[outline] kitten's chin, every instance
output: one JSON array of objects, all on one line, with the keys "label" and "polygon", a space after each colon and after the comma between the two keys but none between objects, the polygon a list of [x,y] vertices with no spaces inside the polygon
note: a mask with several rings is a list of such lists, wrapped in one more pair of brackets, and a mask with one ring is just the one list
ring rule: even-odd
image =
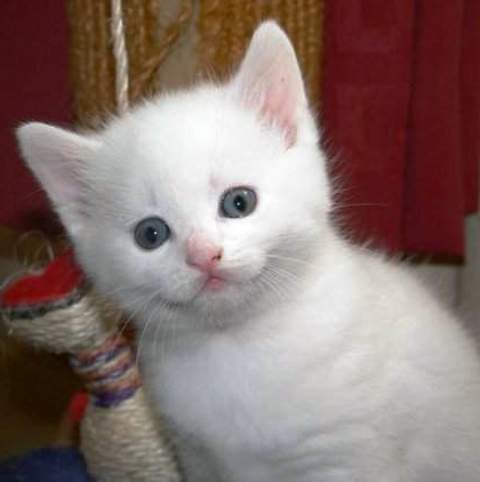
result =
[{"label": "kitten's chin", "polygon": [[264,296],[264,290],[256,282],[256,277],[242,282],[236,281],[225,281],[219,284],[215,282],[204,287],[198,295],[194,298],[190,304],[190,313],[196,318],[207,320],[207,322],[213,321],[218,326],[224,326],[238,323],[255,313],[262,304],[262,300]]},{"label": "kitten's chin", "polygon": [[141,325],[147,320],[156,320],[174,323],[178,329],[181,325],[187,330],[201,328],[206,325],[224,326],[237,323],[256,310],[263,296],[264,290],[260,281],[262,270],[258,273],[244,273],[243,278],[224,275],[205,277],[199,277],[184,285],[182,290],[172,287],[160,292],[130,290],[127,296],[122,298],[121,302],[124,307]]},{"label": "kitten's chin", "polygon": [[192,309],[214,311],[217,309],[223,309],[227,306],[235,303],[241,296],[242,291],[241,286],[237,283],[218,278],[210,278],[203,283],[196,296],[191,300],[190,305]]}]

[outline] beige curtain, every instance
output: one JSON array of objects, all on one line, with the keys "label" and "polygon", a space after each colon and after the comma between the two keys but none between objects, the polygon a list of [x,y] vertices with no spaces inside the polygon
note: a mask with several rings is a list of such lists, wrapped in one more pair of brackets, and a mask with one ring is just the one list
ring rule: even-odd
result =
[{"label": "beige curtain", "polygon": [[[274,18],[286,29],[296,48],[312,99],[316,100],[320,83],[320,78],[323,0],[162,0],[123,0],[123,11],[126,28],[126,39],[129,61],[130,98],[133,103],[141,97],[163,89],[175,88],[189,83],[198,76],[221,77],[229,73],[240,58],[255,27],[262,19]],[[75,117],[80,125],[94,127],[115,110],[114,99],[114,64],[109,32],[110,0],[67,0],[71,35],[71,74],[74,90]]]}]

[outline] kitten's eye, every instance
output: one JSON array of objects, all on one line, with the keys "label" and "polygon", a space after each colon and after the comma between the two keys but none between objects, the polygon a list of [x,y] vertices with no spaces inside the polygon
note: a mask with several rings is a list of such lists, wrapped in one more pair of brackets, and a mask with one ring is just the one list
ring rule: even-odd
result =
[{"label": "kitten's eye", "polygon": [[220,211],[223,216],[231,218],[238,218],[247,216],[255,210],[257,203],[257,197],[255,191],[246,187],[236,187],[226,191],[221,198]]},{"label": "kitten's eye", "polygon": [[170,236],[170,230],[167,224],[161,219],[157,217],[151,217],[143,220],[138,223],[135,229],[134,235],[137,245],[146,250],[152,250],[157,248],[163,244]]}]

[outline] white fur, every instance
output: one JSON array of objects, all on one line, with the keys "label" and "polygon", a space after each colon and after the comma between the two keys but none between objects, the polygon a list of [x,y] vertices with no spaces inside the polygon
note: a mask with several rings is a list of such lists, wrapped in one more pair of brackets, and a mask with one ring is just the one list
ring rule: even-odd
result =
[{"label": "white fur", "polygon": [[[225,86],[209,85],[153,100],[111,123],[98,135],[85,137],[40,124],[28,124],[19,130],[20,146],[29,165],[44,184],[73,239],[80,262],[102,292],[114,298],[138,320],[144,376],[156,407],[170,422],[188,482],[353,482],[478,482],[480,478],[480,365],[476,350],[455,319],[405,269],[343,240],[329,222],[330,196],[324,157],[318,150],[316,128],[306,107],[297,64],[289,42],[277,26],[267,22],[258,30],[238,75]],[[225,249],[220,268],[228,283],[220,292],[201,291],[202,275],[185,262],[186,241],[193,232],[201,232]],[[219,199],[226,189],[238,185],[254,187],[258,194],[258,207],[249,217],[228,220],[218,214]],[[171,225],[172,238],[155,251],[142,251],[133,241],[133,229],[140,220],[155,214]],[[268,93],[283,71],[281,94],[289,108],[282,109]]]}]

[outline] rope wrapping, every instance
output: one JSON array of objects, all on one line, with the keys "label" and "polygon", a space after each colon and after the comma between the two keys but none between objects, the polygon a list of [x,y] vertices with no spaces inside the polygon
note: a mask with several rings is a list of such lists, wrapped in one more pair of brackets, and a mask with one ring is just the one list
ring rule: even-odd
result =
[{"label": "rope wrapping", "polygon": [[125,31],[123,19],[122,4],[122,0],[111,0],[111,32],[113,48],[113,53],[115,61],[115,93],[117,109],[118,114],[122,115],[128,110],[129,104],[128,96],[129,84],[128,60],[125,37]]},{"label": "rope wrapping", "polygon": [[[145,396],[137,366],[135,352],[128,340],[117,332],[120,314],[107,302],[88,289],[72,289],[65,298],[69,302],[48,302],[48,309],[42,312],[36,304],[29,316],[25,316],[23,303],[10,310],[5,304],[8,299],[9,285],[0,296],[1,316],[9,334],[31,345],[56,353],[68,353],[72,368],[82,380],[89,394],[89,402],[81,426],[81,449],[84,454],[88,469],[97,482],[180,482],[180,477],[174,452],[162,421],[155,416]],[[13,286],[20,280],[12,280]]]}]

